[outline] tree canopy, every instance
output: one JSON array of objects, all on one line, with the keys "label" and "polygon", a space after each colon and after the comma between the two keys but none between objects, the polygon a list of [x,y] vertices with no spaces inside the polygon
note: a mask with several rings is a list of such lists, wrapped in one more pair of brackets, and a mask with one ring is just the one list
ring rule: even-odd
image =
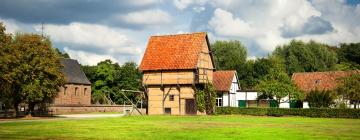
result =
[{"label": "tree canopy", "polygon": [[285,60],[284,65],[285,63],[286,72],[290,75],[295,72],[308,72],[325,71],[336,70],[335,67],[338,61],[336,52],[330,49],[328,45],[319,43],[314,41],[305,42],[301,41],[293,40],[289,43],[279,47],[274,50],[273,54],[280,57]]},{"label": "tree canopy", "polygon": [[[92,89],[92,102],[94,103],[107,104],[111,103],[122,104],[126,101],[124,96],[120,93],[122,89],[129,90],[141,90],[141,74],[135,62],[127,62],[121,66],[117,63],[114,63],[110,60],[100,61],[96,66],[81,66],[84,72],[93,84]],[[126,92],[126,94],[130,99],[134,101],[137,97],[135,93]]]},{"label": "tree canopy", "polygon": [[355,105],[354,108],[359,104],[360,100],[360,74],[356,73],[355,73],[350,76],[339,79],[338,79],[340,83],[337,88],[337,90],[338,94],[344,97],[345,99],[353,101]]},{"label": "tree canopy", "polygon": [[[52,47],[51,43],[48,38],[45,38],[39,35],[33,34],[17,34],[10,40],[6,39],[5,43],[2,43],[0,50],[0,85],[3,89],[0,96],[6,96],[14,106],[16,110],[19,103],[23,102],[28,104],[30,110],[33,110],[35,105],[39,103],[50,102],[56,96],[60,86],[64,85],[64,77],[60,70],[61,66],[60,61]],[[4,33],[0,33],[2,39],[9,36]],[[4,31],[2,26],[1,28],[2,32]]]}]

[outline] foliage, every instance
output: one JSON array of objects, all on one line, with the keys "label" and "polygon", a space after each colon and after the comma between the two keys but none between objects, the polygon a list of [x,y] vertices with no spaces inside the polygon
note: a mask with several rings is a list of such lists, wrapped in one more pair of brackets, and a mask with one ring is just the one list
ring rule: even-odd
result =
[{"label": "foliage", "polygon": [[[132,62],[127,62],[121,66],[117,63],[114,63],[110,60],[107,60],[100,62],[95,66],[81,66],[84,72],[93,84],[92,89],[92,103],[107,104],[111,103],[122,104],[127,101],[120,93],[122,89],[129,90],[140,90],[141,86],[141,74],[137,67],[136,63]],[[136,93],[126,92],[124,93],[133,101],[138,98]]]},{"label": "foliage", "polygon": [[214,86],[210,83],[208,83],[204,85],[204,89],[196,91],[196,95],[197,110],[201,112],[206,112],[206,114],[211,115],[215,113],[214,111],[216,102],[216,92]]},{"label": "foliage", "polygon": [[62,52],[57,48],[54,49],[55,53],[59,56],[57,57],[64,58],[70,58],[69,54],[65,52]]},{"label": "foliage", "polygon": [[[278,64],[274,63],[273,68],[270,69],[269,74],[265,75],[264,77],[255,88],[264,95],[261,96],[272,98],[276,98],[278,105],[279,106],[281,99],[287,96],[288,96],[292,99],[301,100],[303,99],[303,94],[296,88],[295,84],[293,84],[290,78],[285,72],[282,67],[282,63],[278,63]],[[271,59],[273,59],[277,61],[281,61],[277,58],[275,57]]]},{"label": "foliage", "polygon": [[340,62],[346,63],[350,65],[350,69],[360,69],[360,43],[348,43],[350,44],[342,43],[344,44],[340,44],[340,49],[339,47],[336,51]]},{"label": "foliage", "polygon": [[263,116],[267,115],[268,116],[290,116],[288,115],[295,116],[317,117],[324,118],[360,118],[360,110],[356,109],[350,109],[328,108],[312,108],[308,109],[298,108],[290,108],[292,109],[286,108],[247,108],[225,107],[219,107],[216,109],[216,113],[219,114],[223,115],[228,114],[239,114],[248,115]]},{"label": "foliage", "polygon": [[332,91],[324,90],[320,90],[322,91],[315,89],[317,90],[310,91],[308,95],[307,94],[306,99],[309,103],[309,107],[314,108],[327,108],[334,104],[334,98],[331,92]]},{"label": "foliage", "polygon": [[338,86],[336,92],[337,90],[338,95],[340,95],[344,97],[344,99],[350,100],[354,102],[355,106],[354,105],[355,109],[358,104],[359,104],[360,98],[360,74],[356,73],[355,73],[350,76],[339,79],[338,79],[340,83]]},{"label": "foliage", "polygon": [[203,90],[197,90],[196,95],[195,93],[196,97],[196,100],[197,110],[201,112],[204,112],[205,110],[205,91]]},{"label": "foliage", "polygon": [[60,86],[64,85],[64,80],[63,75],[60,71],[61,65],[59,59],[53,50],[51,43],[48,38],[46,38],[33,34],[17,34],[11,41],[4,44],[0,47],[0,75],[1,87],[6,89],[2,90],[1,96],[6,97],[11,101],[17,111],[18,103],[24,102],[28,104],[31,111],[33,111],[35,105],[40,103],[49,102],[56,96]]},{"label": "foliage", "polygon": [[286,72],[290,75],[295,72],[305,72],[326,71],[335,70],[335,66],[338,60],[335,51],[331,49],[327,45],[319,43],[313,41],[307,42],[298,41],[293,39],[290,43],[277,48],[274,50],[273,55],[278,56],[285,60],[285,64]]},{"label": "foliage", "polygon": [[217,41],[213,44],[211,45],[214,58],[215,67],[220,70],[240,70],[245,63],[246,61],[247,53],[246,49],[239,41],[235,40],[233,41]]}]

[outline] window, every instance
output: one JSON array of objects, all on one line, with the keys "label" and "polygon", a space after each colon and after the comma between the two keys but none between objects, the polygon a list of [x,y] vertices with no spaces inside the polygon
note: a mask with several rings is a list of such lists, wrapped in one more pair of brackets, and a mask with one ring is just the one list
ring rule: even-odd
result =
[{"label": "window", "polygon": [[83,93],[85,97],[86,93],[87,88],[84,88],[84,93]]},{"label": "window", "polygon": [[75,96],[76,96],[78,91],[78,87],[76,87],[75,90]]},{"label": "window", "polygon": [[216,99],[216,105],[220,107],[223,106],[222,99],[221,93],[220,95],[219,93]]},{"label": "window", "polygon": [[68,87],[64,86],[64,95],[66,95],[66,92],[67,88]]},{"label": "window", "polygon": [[322,81],[319,79],[314,82],[317,84],[318,84]]},{"label": "window", "polygon": [[174,101],[174,95],[169,95],[169,101]]},{"label": "window", "polygon": [[165,114],[171,114],[171,108],[165,108]]}]

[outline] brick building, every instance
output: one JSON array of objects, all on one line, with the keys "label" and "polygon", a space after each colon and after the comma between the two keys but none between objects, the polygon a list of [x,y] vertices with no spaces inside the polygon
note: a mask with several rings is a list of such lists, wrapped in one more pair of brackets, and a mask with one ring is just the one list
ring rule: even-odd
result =
[{"label": "brick building", "polygon": [[81,106],[90,105],[91,103],[91,83],[87,78],[85,74],[81,69],[80,64],[76,61],[78,60],[68,59],[63,59],[62,58],[61,63],[63,66],[62,71],[65,77],[66,84],[62,87],[60,89],[57,96],[54,100],[53,105],[56,106]]}]

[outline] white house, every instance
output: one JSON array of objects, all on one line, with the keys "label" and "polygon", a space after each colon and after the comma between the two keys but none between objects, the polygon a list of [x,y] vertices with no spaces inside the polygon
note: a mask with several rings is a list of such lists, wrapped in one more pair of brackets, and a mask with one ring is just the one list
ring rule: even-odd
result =
[{"label": "white house", "polygon": [[237,78],[237,74],[236,71],[232,70],[228,70],[230,71],[217,71],[213,73],[213,84],[215,88],[217,93],[216,104],[218,106],[225,106],[238,107],[238,98],[236,97],[240,96],[238,91],[240,90],[240,85]]},{"label": "white house", "polygon": [[[233,107],[269,107],[269,99],[264,102],[258,102],[257,98],[261,94],[254,90],[240,90],[240,86],[239,82],[237,78],[238,77],[236,71],[232,70],[227,70],[229,71],[217,71],[213,73],[213,84],[217,93],[216,104],[217,106],[226,107],[226,106]],[[286,98],[281,99],[280,108],[289,108],[290,106],[289,102],[288,97],[284,97]]]}]

